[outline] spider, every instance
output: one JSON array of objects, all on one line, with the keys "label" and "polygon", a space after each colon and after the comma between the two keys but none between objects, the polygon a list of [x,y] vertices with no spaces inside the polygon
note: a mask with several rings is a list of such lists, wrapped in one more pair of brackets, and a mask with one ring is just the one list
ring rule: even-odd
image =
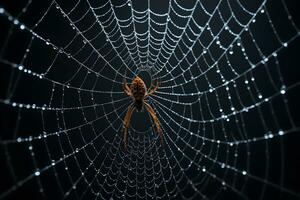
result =
[{"label": "spider", "polygon": [[156,85],[157,86],[151,85],[148,90],[143,80],[138,76],[136,76],[133,80],[129,87],[126,81],[126,78],[124,79],[123,86],[124,93],[133,98],[133,103],[129,106],[126,114],[124,120],[124,146],[126,151],[127,149],[128,141],[128,129],[130,124],[130,120],[133,112],[135,109],[139,112],[143,110],[145,106],[146,109],[150,114],[156,126],[156,130],[160,137],[161,144],[163,144],[163,138],[161,126],[156,114],[152,107],[146,102],[145,98],[151,95],[153,95],[158,88],[159,86],[158,81]]}]

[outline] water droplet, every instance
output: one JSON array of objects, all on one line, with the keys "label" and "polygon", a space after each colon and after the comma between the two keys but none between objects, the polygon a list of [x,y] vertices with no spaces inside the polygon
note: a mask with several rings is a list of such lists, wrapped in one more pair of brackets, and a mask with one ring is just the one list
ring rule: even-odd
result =
[{"label": "water droplet", "polygon": [[271,138],[273,138],[273,134],[271,133],[269,133],[268,137]]},{"label": "water droplet", "polygon": [[23,70],[24,68],[24,66],[23,65],[19,65],[18,68],[19,70]]},{"label": "water droplet", "polygon": [[281,94],[285,94],[286,92],[286,87],[283,85],[281,88],[280,92]]},{"label": "water droplet", "polygon": [[23,25],[20,25],[20,29],[23,30],[25,29],[25,25],[21,24]]},{"label": "water droplet", "polygon": [[35,173],[35,176],[39,176],[40,174],[39,170],[38,172],[37,170]]},{"label": "water droplet", "polygon": [[15,25],[19,24],[19,22],[16,18],[13,22]]},{"label": "water droplet", "polygon": [[248,173],[246,171],[242,171],[242,174],[245,175]]},{"label": "water droplet", "polygon": [[280,135],[284,135],[284,131],[283,130],[279,130],[278,134]]},{"label": "water droplet", "polygon": [[0,8],[0,14],[3,14],[5,10],[3,9],[5,8]]}]

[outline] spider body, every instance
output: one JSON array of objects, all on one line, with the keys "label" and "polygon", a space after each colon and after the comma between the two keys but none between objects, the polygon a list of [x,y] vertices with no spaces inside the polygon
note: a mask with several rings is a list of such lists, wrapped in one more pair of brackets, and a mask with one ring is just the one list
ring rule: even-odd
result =
[{"label": "spider body", "polygon": [[134,100],[135,106],[138,112],[143,110],[143,102],[145,97],[147,93],[147,89],[145,84],[143,80],[139,77],[137,76],[132,82],[131,86],[130,87],[130,91],[131,89],[132,96]]},{"label": "spider body", "polygon": [[155,86],[151,85],[151,86],[148,91],[147,88],[143,80],[138,76],[136,76],[133,80],[129,87],[127,83],[126,84],[126,79],[124,79],[123,86],[124,93],[133,98],[133,102],[129,107],[125,116],[124,121],[124,145],[125,149],[127,149],[128,139],[128,129],[130,124],[130,120],[133,112],[134,110],[141,111],[142,111],[145,106],[146,109],[150,114],[156,127],[156,131],[160,136],[161,143],[162,145],[163,139],[162,132],[159,120],[158,119],[155,112],[151,106],[147,103],[145,98],[148,96],[153,95],[158,88],[158,84]]}]

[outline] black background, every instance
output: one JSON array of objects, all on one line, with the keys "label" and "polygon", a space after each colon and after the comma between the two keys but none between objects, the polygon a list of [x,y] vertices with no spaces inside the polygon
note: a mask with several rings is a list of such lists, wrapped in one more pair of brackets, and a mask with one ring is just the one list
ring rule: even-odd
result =
[{"label": "black background", "polygon": [[[279,185],[283,176],[283,187],[300,194],[300,170],[299,131],[294,131],[281,137],[249,143],[251,155],[250,160],[250,168],[251,174]],[[57,115],[54,111],[43,111],[45,125],[43,129],[40,110],[18,109],[1,102],[0,107],[0,137],[2,141],[15,140],[19,137],[39,136],[43,130],[49,133],[63,128],[62,119],[66,120],[67,127],[72,127],[84,122],[81,110],[65,112]],[[8,65],[0,62],[0,99],[27,104],[48,105],[51,96],[52,82],[25,75]],[[190,162],[183,157],[171,140],[183,151],[197,162],[199,158],[182,141],[177,139],[177,134],[199,149],[203,141],[198,146],[188,134],[172,122],[168,123],[176,132],[172,131],[165,121],[161,121],[164,131],[170,136],[166,138],[167,149],[160,148],[156,134],[152,132],[150,117],[144,113],[134,113],[131,125],[133,129],[130,144],[134,146],[133,138],[151,139],[152,143],[145,143],[150,150],[144,156],[149,159],[149,152],[154,152],[153,143],[160,150],[156,155],[165,163],[164,155],[170,157],[174,153],[185,168]],[[29,142],[20,144],[1,144],[0,155],[0,194],[18,183],[26,177],[34,173],[35,168],[28,148]],[[203,160],[198,162],[251,199],[297,199],[297,197],[270,185],[250,178],[246,178],[229,170],[220,170],[215,163]],[[27,31],[22,31],[14,27],[3,14],[0,18],[0,61],[7,60],[14,63],[20,63],[32,35]],[[40,188],[35,177],[9,194],[5,199],[49,199],[62,198],[54,172],[50,169],[39,176],[44,189],[43,193],[39,192]],[[74,31],[67,21],[53,6],[34,31],[58,46],[65,46],[74,35]],[[287,130],[300,126],[299,115],[299,85],[288,90],[284,97],[279,95],[271,101],[281,128]],[[111,121],[118,119],[109,130],[94,145],[99,150],[104,147],[103,155],[112,152],[104,150],[110,146],[105,140],[113,143],[121,152],[117,160],[124,158],[127,165],[131,159],[135,160],[138,154],[131,158],[123,150],[121,129],[123,113],[130,102],[123,101],[124,107],[93,126],[100,132],[108,126]],[[299,83],[299,38],[297,38],[277,54],[282,77],[287,87]],[[196,182],[205,181],[197,186],[208,198],[221,199],[243,199],[241,197],[204,173],[198,171],[194,164],[186,173],[189,178],[199,176]],[[43,41],[35,39],[23,64],[27,68],[38,73],[44,73],[55,56],[57,51],[45,45]],[[277,129],[268,106],[262,106],[262,115],[255,109],[245,116],[248,138],[261,137],[264,130],[261,124],[261,115],[266,121],[268,130],[276,133]],[[266,5],[280,38],[285,41],[297,34],[284,14],[282,4],[278,1],[269,1]],[[45,145],[46,140],[53,160],[57,160],[62,156],[58,143],[58,139],[49,137],[45,140],[36,140],[32,142],[34,148],[36,165],[42,168],[51,164]],[[274,33],[267,28],[269,23],[258,16],[255,23],[249,26],[264,54],[279,48],[279,43],[274,42]],[[268,68],[276,84],[280,88],[280,77],[276,71],[274,60],[270,60],[267,67],[258,67],[252,72],[263,96],[268,96],[279,92],[270,89],[270,80],[264,69]],[[80,130],[69,131],[67,136],[63,133],[59,138],[65,152],[71,153],[84,144],[81,134],[88,142],[95,137],[90,127],[85,127]],[[61,55],[49,72],[47,77],[63,84],[79,69],[77,64],[68,60],[65,55]],[[31,30],[50,5],[51,1],[33,1],[28,11],[19,18]],[[217,160],[224,162],[228,159],[229,164],[233,165],[234,148],[226,155],[227,147],[207,143],[202,152],[213,157],[217,155]],[[128,82],[135,76],[124,67],[121,60],[111,63],[120,74],[119,76],[107,66],[102,72],[104,76],[119,82],[123,81],[122,74],[126,73]],[[11,1],[2,1],[1,5],[13,16],[17,16],[27,2]],[[76,107],[81,105],[76,90],[65,88],[65,107]],[[165,67],[158,76],[150,77],[156,71],[139,72],[147,86],[163,75],[162,82],[172,77],[168,75]],[[65,164],[58,164],[56,168],[60,185],[66,190],[72,187],[64,169]],[[123,90],[120,85],[101,78],[102,82],[96,85],[97,90],[119,92]],[[95,102],[102,103],[124,98],[123,94],[95,94]],[[300,24],[298,11],[299,5],[298,1],[287,0],[287,5],[296,25]],[[221,127],[218,123],[213,131],[210,125],[205,126],[204,137],[224,140],[223,136],[210,134],[222,132]],[[254,49],[253,43],[245,36],[242,41],[252,60],[261,59]],[[243,55],[235,53],[231,60],[239,67],[235,70],[241,73],[247,69]],[[151,9],[159,13],[167,12],[168,1],[157,1],[151,1]],[[246,165],[245,160],[247,149],[245,145],[238,149],[240,157],[235,165],[239,169],[244,169]],[[75,179],[79,176],[79,169],[74,159],[66,159],[71,177]],[[69,86],[80,87],[86,74],[86,70],[80,70],[75,78],[69,82]],[[56,86],[52,104],[53,107],[61,107],[62,86]],[[195,91],[192,86],[187,85],[182,88],[178,87],[173,90],[163,88],[161,92],[178,93]],[[202,126],[194,126],[174,116],[174,120],[196,133],[198,129],[203,130]],[[67,199],[75,199],[86,187],[86,183],[82,180],[77,187],[77,194],[73,191]],[[250,10],[256,10],[262,1],[240,1]],[[96,110],[99,116],[115,110],[116,103]],[[82,170],[90,163],[82,151],[77,158]],[[92,105],[90,92],[81,92],[81,100],[84,105]],[[231,135],[237,132],[233,116],[231,122],[226,125],[226,134]],[[133,5],[136,10],[145,10],[147,6],[146,1],[134,0]],[[220,85],[220,81],[212,71],[207,76],[212,86]],[[59,4],[63,10],[69,10],[76,4],[71,1],[60,1]],[[223,102],[225,112],[230,113],[230,107],[226,103],[224,91],[219,91],[220,101]],[[207,94],[210,110],[218,110],[217,104],[213,101],[214,95]],[[231,72],[220,62],[222,74],[229,80],[233,78]],[[158,101],[175,111],[182,114],[182,109],[154,97]],[[96,78],[91,75],[81,88],[91,88]],[[242,97],[247,98],[242,85],[243,79],[236,81]],[[118,17],[128,16],[128,10],[115,8]],[[287,98],[294,125],[290,122],[284,102]],[[90,121],[95,118],[93,110],[85,109],[85,115]],[[219,1],[202,2],[211,11]],[[184,7],[191,8],[194,2],[186,0],[179,3]],[[206,91],[209,87],[203,78],[203,85],[198,85],[199,91]],[[194,97],[187,98],[173,97],[180,102],[192,102]],[[99,191],[108,200],[111,196],[95,186],[91,186],[95,191]],[[193,195],[193,190],[189,186],[182,193],[188,197]],[[136,25],[137,32],[147,31],[147,25]],[[211,23],[212,29],[224,26],[217,20]],[[101,36],[95,44],[100,47],[107,41]],[[162,86],[171,86],[182,82],[178,77],[177,82],[171,81]],[[75,57],[82,61],[90,53],[86,52]],[[217,45],[210,48],[213,55],[219,54]],[[100,156],[94,166],[99,167],[105,158]],[[169,158],[171,163],[175,167],[174,171],[180,171],[173,158]],[[95,198],[89,190],[83,199]],[[95,152],[89,146],[85,151],[92,156]],[[185,187],[186,181],[176,183],[180,189]],[[225,43],[232,40],[224,36],[219,39]],[[99,71],[104,63],[99,62],[94,69]],[[170,15],[178,24],[185,23],[174,16]],[[86,176],[88,180],[93,177],[94,172],[88,172]],[[175,68],[173,76],[177,76],[182,72]],[[161,186],[156,190],[162,194],[166,190]],[[206,19],[199,16],[199,22],[205,24]],[[73,49],[83,46],[81,42],[77,42]],[[209,42],[209,37],[200,38],[202,42]],[[126,192],[133,195],[136,191],[131,188]],[[112,1],[112,5],[121,5],[119,1]],[[202,99],[199,104],[207,105],[207,101]],[[101,53],[111,50],[108,45]],[[199,116],[200,112],[194,109],[193,114]],[[89,1],[94,5],[100,5],[97,1]],[[205,119],[209,118],[208,112],[204,111]],[[113,141],[114,134],[118,134],[117,141]],[[168,188],[174,188],[174,183],[170,182]],[[131,70],[136,70],[138,66],[131,65]],[[238,19],[245,20],[242,15],[237,15]],[[158,94],[167,99],[172,96]],[[161,113],[162,117],[167,120],[167,115]],[[87,26],[78,24],[79,29]],[[72,48],[66,50],[72,54]],[[158,105],[157,112],[162,112]],[[99,175],[100,182],[104,177]],[[202,199],[199,195],[194,199]],[[129,151],[137,150],[130,147]],[[97,34],[97,29],[91,35]],[[16,177],[14,181],[12,170]],[[117,191],[115,198],[120,195]],[[182,199],[179,195],[174,198]],[[234,1],[230,0],[234,8]],[[82,15],[78,9],[78,16]],[[188,117],[188,113],[182,115]],[[194,118],[200,120],[200,116]],[[94,18],[89,19],[94,22]],[[236,28],[233,24],[232,29]]]}]

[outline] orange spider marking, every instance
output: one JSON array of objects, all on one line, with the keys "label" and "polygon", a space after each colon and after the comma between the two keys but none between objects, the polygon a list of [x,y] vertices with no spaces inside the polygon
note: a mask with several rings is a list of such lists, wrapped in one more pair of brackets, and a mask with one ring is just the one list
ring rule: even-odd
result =
[{"label": "orange spider marking", "polygon": [[136,76],[133,80],[129,87],[127,83],[125,78],[123,84],[123,87],[124,93],[133,98],[133,104],[130,105],[124,119],[124,146],[127,151],[128,139],[128,129],[130,124],[130,120],[133,112],[136,108],[137,111],[142,111],[145,106],[146,109],[150,114],[156,127],[156,130],[160,137],[161,144],[163,144],[163,138],[161,126],[156,114],[154,110],[145,100],[146,96],[154,95],[155,91],[158,89],[159,85],[158,82],[155,86],[153,85],[147,90],[146,86],[143,80],[138,76]]}]

